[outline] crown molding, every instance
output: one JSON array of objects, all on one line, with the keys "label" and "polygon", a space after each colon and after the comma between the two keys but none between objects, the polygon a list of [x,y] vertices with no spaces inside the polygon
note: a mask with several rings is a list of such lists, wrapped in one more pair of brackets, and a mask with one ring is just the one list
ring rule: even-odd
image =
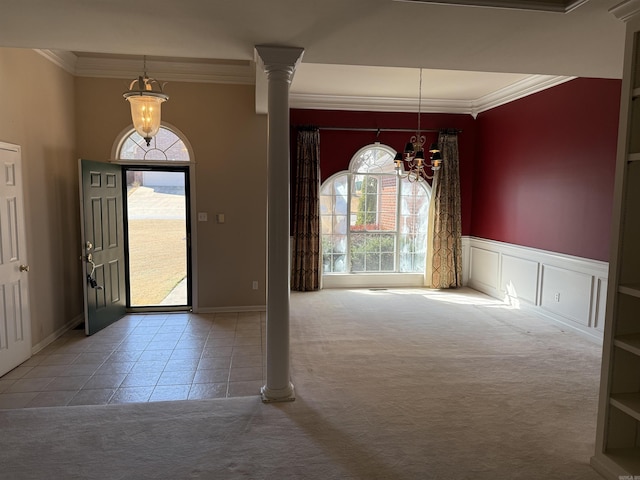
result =
[{"label": "crown molding", "polygon": [[[255,68],[251,61],[175,61],[152,59],[148,59],[146,63],[150,76],[165,81],[176,81],[206,83],[238,84],[251,85],[255,83]],[[75,76],[82,77],[115,78],[137,78],[142,72],[142,59],[78,56],[71,52],[48,50],[35,50],[52,62]]]},{"label": "crown molding", "polygon": [[414,3],[426,3],[472,7],[477,7],[498,8],[531,11],[536,11],[562,13],[568,13],[589,0],[392,0],[397,2]]},{"label": "crown molding", "polygon": [[[418,99],[408,98],[349,96],[314,94],[290,93],[290,108],[311,109],[344,110],[369,111],[396,112],[418,112]],[[420,111],[427,113],[469,113],[469,102],[456,100],[422,99]]]},{"label": "crown molding", "polygon": [[632,17],[640,12],[640,0],[626,0],[610,8],[609,11],[611,13],[618,19],[622,21],[626,22],[632,18]]},{"label": "crown molding", "polygon": [[514,101],[569,81],[578,78],[573,76],[532,75],[511,85],[479,98],[472,102],[471,111],[469,113],[475,117],[480,113],[510,102]]},{"label": "crown molding", "polygon": [[[510,102],[564,83],[577,77],[538,75],[531,75],[531,76],[502,89],[474,100],[456,100],[422,99],[420,111],[426,113],[440,113],[469,114],[475,118],[480,113]],[[393,112],[418,112],[418,98],[394,98],[326,95],[295,93],[291,92],[290,97],[290,108],[370,111]]]},{"label": "crown molding", "polygon": [[78,58],[76,55],[71,52],[57,50],[35,49],[35,53],[36,52],[56,65],[74,76],[76,73],[76,65]]},{"label": "crown molding", "polygon": [[[254,84],[254,68],[250,61],[225,63],[189,62],[154,60],[147,60],[147,70],[150,76],[163,81],[176,81],[206,83],[241,84],[250,85]],[[141,73],[142,64],[140,59],[119,59],[91,57],[78,57],[76,69],[76,75],[82,77],[123,78],[137,78]]]},{"label": "crown molding", "polygon": [[[248,61],[176,61],[148,59],[147,64],[149,75],[164,81],[172,81],[252,85],[256,84],[256,63]],[[422,99],[420,111],[427,113],[440,113],[469,114],[475,117],[482,112],[574,79],[576,77],[541,75],[531,75],[523,80],[474,100],[438,99]],[[311,109],[397,112],[418,112],[418,98],[351,96],[300,93],[290,92],[290,108]],[[119,78],[133,79],[141,74],[141,59],[94,56],[78,56],[71,52],[51,50],[34,50],[38,53],[69,73],[81,77]],[[257,100],[260,92],[256,92]],[[640,4],[640,0],[633,1]]]}]

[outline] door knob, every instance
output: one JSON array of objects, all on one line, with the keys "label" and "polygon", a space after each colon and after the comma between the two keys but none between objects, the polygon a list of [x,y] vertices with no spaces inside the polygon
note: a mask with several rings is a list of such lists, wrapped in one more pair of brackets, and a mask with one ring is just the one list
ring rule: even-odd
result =
[{"label": "door knob", "polygon": [[19,268],[20,272],[28,272],[30,268],[28,265],[20,265]]}]

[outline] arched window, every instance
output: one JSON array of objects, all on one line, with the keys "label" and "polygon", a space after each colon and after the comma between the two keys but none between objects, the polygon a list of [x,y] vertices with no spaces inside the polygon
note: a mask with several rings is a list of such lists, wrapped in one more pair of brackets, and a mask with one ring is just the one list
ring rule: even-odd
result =
[{"label": "arched window", "polygon": [[117,147],[116,158],[120,160],[132,160],[160,162],[188,162],[191,160],[188,147],[182,139],[180,135],[167,126],[163,125],[152,139],[148,147],[145,141],[133,128],[130,133],[122,138]]},{"label": "arched window", "polygon": [[352,158],[348,171],[337,173],[324,182],[320,191],[323,270],[323,274],[342,273],[411,273],[424,271],[428,214],[431,188],[425,181],[411,182],[397,175],[394,168],[395,151],[387,146],[378,143],[361,148]]}]

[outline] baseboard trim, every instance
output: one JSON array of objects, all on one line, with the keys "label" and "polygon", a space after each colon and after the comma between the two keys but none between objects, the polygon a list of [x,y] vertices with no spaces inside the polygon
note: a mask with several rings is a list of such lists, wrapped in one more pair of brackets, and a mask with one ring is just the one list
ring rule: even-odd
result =
[{"label": "baseboard trim", "polygon": [[36,354],[59,338],[70,330],[74,329],[79,325],[84,322],[84,315],[80,314],[73,319],[68,322],[62,327],[58,329],[54,332],[41,341],[31,347],[31,356]]},{"label": "baseboard trim", "polygon": [[593,329],[589,329],[579,326],[559,315],[556,315],[551,312],[545,310],[534,305],[523,303],[519,307],[519,308],[531,314],[546,318],[562,326],[571,331],[579,334],[585,338],[599,345],[602,345],[603,338],[601,333]]},{"label": "baseboard trim", "polygon": [[200,307],[197,313],[215,313],[252,312],[266,312],[266,305],[255,305],[253,306],[240,306],[218,307]]},{"label": "baseboard trim", "polygon": [[596,455],[592,456],[590,460],[590,465],[601,475],[608,480],[619,480],[623,478],[634,478],[631,473],[624,470],[620,465],[608,458],[606,454],[602,454],[596,453]]}]

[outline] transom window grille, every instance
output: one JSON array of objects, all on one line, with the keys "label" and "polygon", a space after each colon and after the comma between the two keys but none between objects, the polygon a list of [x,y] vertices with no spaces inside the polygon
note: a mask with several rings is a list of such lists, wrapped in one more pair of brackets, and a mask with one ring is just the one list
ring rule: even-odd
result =
[{"label": "transom window grille", "polygon": [[325,181],[321,188],[320,197],[323,273],[363,273],[424,272],[428,212],[431,190],[427,182],[411,182],[396,175],[393,161],[396,152],[386,145],[375,144],[364,147],[355,154],[350,163],[349,171],[337,173]]},{"label": "transom window grille", "polygon": [[186,162],[190,161],[189,152],[185,144],[176,133],[164,126],[161,126],[157,134],[152,138],[149,147],[146,142],[135,130],[121,142],[118,158],[125,160],[166,161],[181,161]]}]

